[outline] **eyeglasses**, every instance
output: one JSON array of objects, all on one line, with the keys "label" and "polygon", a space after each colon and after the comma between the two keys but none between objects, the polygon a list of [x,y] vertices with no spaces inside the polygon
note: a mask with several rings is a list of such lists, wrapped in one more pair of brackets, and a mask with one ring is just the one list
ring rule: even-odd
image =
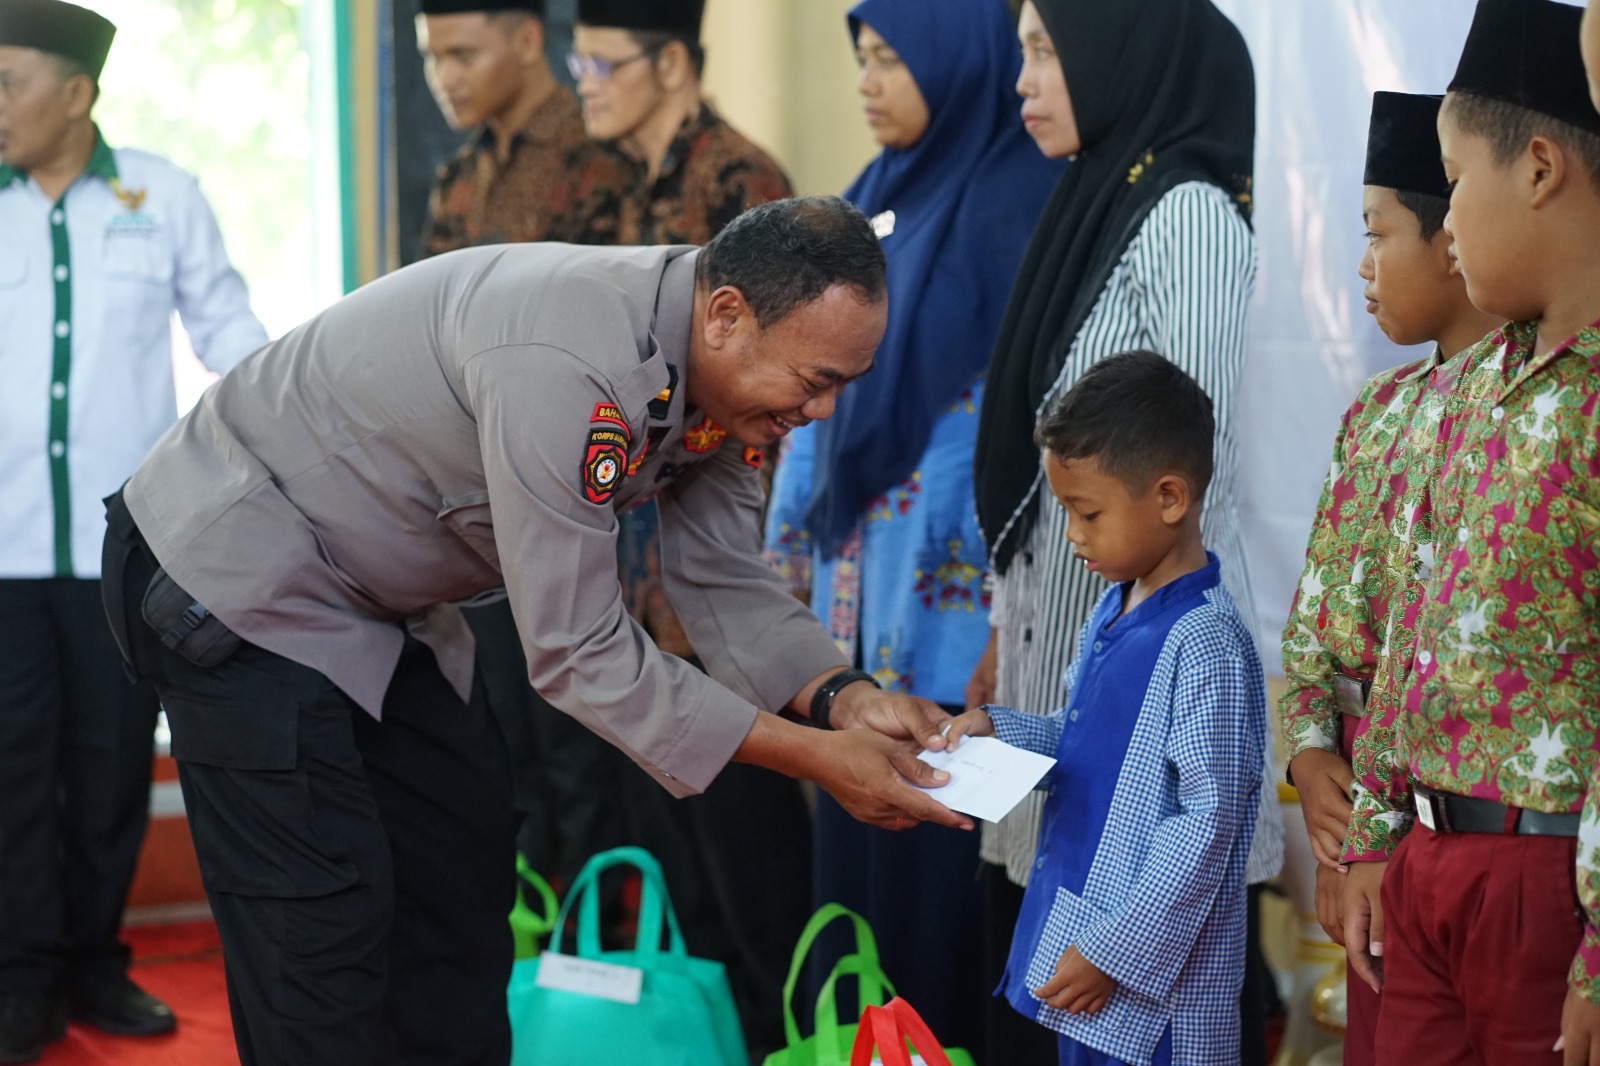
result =
[{"label": "eyeglasses", "polygon": [[567,69],[575,81],[581,81],[586,75],[601,80],[608,80],[615,70],[626,65],[651,56],[658,50],[646,49],[632,56],[616,60],[612,60],[601,57],[584,55],[574,52],[569,52],[566,58]]}]

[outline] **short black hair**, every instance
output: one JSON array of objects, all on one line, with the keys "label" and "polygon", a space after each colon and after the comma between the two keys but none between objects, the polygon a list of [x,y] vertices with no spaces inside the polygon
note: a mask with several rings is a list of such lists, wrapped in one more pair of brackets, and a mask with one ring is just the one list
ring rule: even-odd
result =
[{"label": "short black hair", "polygon": [[696,78],[702,78],[705,60],[704,48],[699,41],[685,35],[663,30],[639,30],[629,29],[628,33],[638,47],[654,60],[664,48],[675,41],[682,43],[687,51]]},{"label": "short black hair", "polygon": [[60,80],[65,82],[80,75],[89,79],[92,90],[91,103],[97,101],[100,90],[97,77],[90,73],[88,68],[77,59],[57,53],[51,53],[50,57],[55,62]]},{"label": "short black hair", "polygon": [[1595,188],[1600,191],[1600,136],[1550,115],[1500,99],[1461,91],[1453,91],[1446,95],[1443,111],[1461,132],[1485,138],[1489,142],[1494,160],[1502,166],[1509,163],[1525,150],[1530,140],[1536,136],[1546,136],[1574,152],[1578,156]]},{"label": "short black hair", "polygon": [[774,323],[838,285],[848,285],[865,303],[884,298],[886,265],[881,246],[865,216],[853,205],[835,196],[787,198],[757,206],[736,217],[700,253],[696,269],[697,282],[709,292],[728,285],[738,288],[762,328]]},{"label": "short black hair", "polygon": [[542,2],[525,9],[509,9],[484,12],[490,22],[496,24],[503,32],[512,33],[524,22],[530,19],[543,23],[545,19]]},{"label": "short black hair", "polygon": [[1105,473],[1120,480],[1134,493],[1143,493],[1158,476],[1175,471],[1187,479],[1196,502],[1202,499],[1213,475],[1215,423],[1212,401],[1196,381],[1168,359],[1151,351],[1137,350],[1113,354],[1090,367],[1040,419],[1034,441],[1060,461],[1095,459]]},{"label": "short black hair", "polygon": [[1407,189],[1394,189],[1398,202],[1418,219],[1421,239],[1424,243],[1430,242],[1442,230],[1449,207],[1449,198],[1414,191]]}]

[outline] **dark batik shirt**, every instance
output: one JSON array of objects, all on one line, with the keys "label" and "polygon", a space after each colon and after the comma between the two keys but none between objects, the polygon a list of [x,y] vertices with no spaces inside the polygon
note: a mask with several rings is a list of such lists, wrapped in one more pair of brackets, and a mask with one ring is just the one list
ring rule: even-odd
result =
[{"label": "dark batik shirt", "polygon": [[[786,175],[767,154],[724,122],[708,104],[702,103],[697,115],[686,119],[667,151],[655,181],[649,181],[647,164],[614,151],[594,158],[573,184],[574,198],[562,213],[571,220],[572,229],[563,239],[582,244],[617,245],[706,244],[739,214],[756,205],[794,195]],[[687,637],[660,584],[658,515],[650,504],[623,516],[619,530],[619,565],[626,607],[663,650],[686,657],[694,654]],[[765,457],[760,450],[745,449],[746,461],[759,466]],[[701,430],[710,436],[724,433],[707,419]]]},{"label": "dark batik shirt", "polygon": [[595,158],[579,182],[572,207],[574,233],[566,238],[577,243],[626,245],[705,244],[738,215],[752,206],[794,195],[787,177],[768,155],[721,119],[709,104],[702,104],[697,115],[687,119],[670,145],[655,181],[650,182],[646,163],[613,153]]},{"label": "dark batik shirt", "polygon": [[621,177],[615,165],[603,165],[606,157],[618,155],[613,148],[587,140],[578,101],[569,89],[558,86],[511,139],[507,159],[498,159],[493,131],[481,128],[438,172],[431,195],[423,245],[426,256],[484,244],[573,239],[574,234],[562,211],[573,203],[576,183],[581,179],[597,195],[604,180]]}]

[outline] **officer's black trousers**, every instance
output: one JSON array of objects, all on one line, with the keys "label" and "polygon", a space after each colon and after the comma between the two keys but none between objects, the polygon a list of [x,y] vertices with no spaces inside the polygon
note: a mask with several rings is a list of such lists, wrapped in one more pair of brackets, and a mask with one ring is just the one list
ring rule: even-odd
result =
[{"label": "officer's black trousers", "polygon": [[79,579],[0,580],[0,993],[49,993],[62,981],[87,984],[121,977],[129,955],[116,936],[148,817],[153,734],[158,706],[151,686],[133,686],[126,677],[100,605],[100,581]]},{"label": "officer's black trousers", "polygon": [[217,667],[202,670],[161,646],[151,628],[128,616],[154,571],[154,562],[137,536],[120,549],[108,539],[107,579],[119,576],[121,597],[106,596],[115,625],[120,606],[136,669],[154,679],[171,723],[173,747],[205,886],[222,940],[235,1036],[243,1066],[363,1066],[367,1064],[505,1064],[511,1041],[504,994],[513,956],[507,916],[513,900],[513,815],[504,741],[480,694],[464,705],[445,680],[428,648],[408,639],[377,722],[316,671],[249,644]]}]

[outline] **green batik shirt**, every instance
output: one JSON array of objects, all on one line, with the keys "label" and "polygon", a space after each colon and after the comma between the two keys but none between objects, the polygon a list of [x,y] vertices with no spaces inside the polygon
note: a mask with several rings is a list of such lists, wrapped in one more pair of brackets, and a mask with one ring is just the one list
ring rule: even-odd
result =
[{"label": "green batik shirt", "polygon": [[[1507,325],[1500,354],[1484,363],[1487,387],[1481,401],[1462,404],[1459,419],[1442,426],[1443,460],[1434,506],[1442,553],[1421,605],[1415,665],[1396,730],[1396,747],[1415,780],[1438,791],[1481,798],[1529,810],[1581,814],[1575,880],[1586,927],[1570,980],[1591,1002],[1600,1002],[1600,805],[1593,784],[1600,739],[1600,330],[1591,325],[1549,353],[1535,357],[1536,323]],[[1368,801],[1402,811],[1411,798],[1398,786]]]},{"label": "green batik shirt", "polygon": [[1447,360],[1437,349],[1432,356],[1370,377],[1341,420],[1307,546],[1305,566],[1282,638],[1281,653],[1288,689],[1278,705],[1287,760],[1311,749],[1339,752],[1344,718],[1334,693],[1335,677],[1343,674],[1371,681],[1394,649],[1410,657],[1411,633],[1394,631],[1394,607],[1432,557],[1432,525],[1422,504],[1433,468],[1432,454],[1442,408],[1468,352]]},{"label": "green batik shirt", "polygon": [[1437,547],[1434,505],[1447,437],[1466,411],[1472,410],[1494,392],[1502,359],[1498,334],[1492,334],[1449,361],[1433,378],[1426,403],[1417,409],[1406,430],[1409,442],[1405,466],[1398,462],[1390,477],[1405,477],[1411,487],[1385,568],[1392,586],[1384,606],[1385,649],[1376,662],[1366,716],[1362,720],[1353,741],[1354,792],[1356,801],[1342,856],[1344,862],[1385,861],[1410,825],[1410,808],[1370,803],[1370,797],[1407,791],[1405,764],[1395,754],[1395,724],[1406,697],[1416,645],[1417,631],[1427,583],[1436,568]]}]

